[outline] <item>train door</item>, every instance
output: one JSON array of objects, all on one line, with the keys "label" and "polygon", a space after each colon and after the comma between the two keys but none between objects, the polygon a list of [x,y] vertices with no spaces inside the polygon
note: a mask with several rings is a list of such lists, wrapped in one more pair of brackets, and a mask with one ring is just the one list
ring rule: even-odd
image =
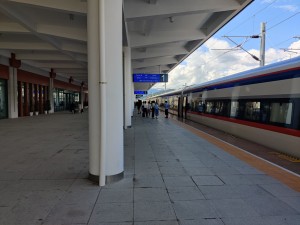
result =
[{"label": "train door", "polygon": [[182,116],[182,97],[178,97],[178,117],[181,118]]},{"label": "train door", "polygon": [[188,99],[187,95],[186,97],[185,95],[183,98],[183,103],[182,107],[183,117],[185,120],[187,117],[187,107],[188,103],[187,105]]}]

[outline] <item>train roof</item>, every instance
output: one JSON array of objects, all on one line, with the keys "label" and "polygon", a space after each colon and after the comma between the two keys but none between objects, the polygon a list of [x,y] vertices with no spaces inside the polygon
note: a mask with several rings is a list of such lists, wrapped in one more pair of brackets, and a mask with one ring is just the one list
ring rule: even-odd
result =
[{"label": "train roof", "polygon": [[234,81],[258,76],[264,74],[270,74],[275,72],[287,70],[293,68],[300,68],[300,57],[296,57],[294,58],[274,63],[261,67],[256,68],[238,73],[224,77],[213,80],[199,84],[193,85],[189,87],[171,91],[166,93],[163,93],[152,97],[168,96],[176,94],[184,93],[201,89],[211,86]]}]

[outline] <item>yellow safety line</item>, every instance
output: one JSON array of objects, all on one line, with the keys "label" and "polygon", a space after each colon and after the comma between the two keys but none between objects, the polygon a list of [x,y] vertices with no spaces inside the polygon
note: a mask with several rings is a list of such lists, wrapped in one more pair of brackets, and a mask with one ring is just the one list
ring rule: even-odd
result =
[{"label": "yellow safety line", "polygon": [[180,126],[203,138],[234,156],[254,167],[262,171],[272,177],[280,181],[296,191],[300,192],[300,177],[291,173],[290,173],[282,168],[276,166],[266,162],[265,160],[261,159],[239,149],[239,148],[225,142],[204,132],[184,123],[172,119],[172,121],[176,123]]}]

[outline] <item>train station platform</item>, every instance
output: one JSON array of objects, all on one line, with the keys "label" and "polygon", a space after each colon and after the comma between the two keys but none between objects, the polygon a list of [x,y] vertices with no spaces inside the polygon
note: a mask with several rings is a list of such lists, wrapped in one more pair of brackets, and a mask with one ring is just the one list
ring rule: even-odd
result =
[{"label": "train station platform", "polygon": [[[42,115],[11,120],[0,120],[0,225],[146,225],[300,225],[300,178],[238,149],[188,126],[171,119],[166,119],[161,115],[158,119],[144,118],[137,114],[133,118],[133,126],[125,131],[125,179],[101,188],[88,180],[88,122],[87,113],[73,114],[66,112],[49,115]],[[280,177],[289,178],[283,181]],[[271,170],[265,169],[271,166]]]}]

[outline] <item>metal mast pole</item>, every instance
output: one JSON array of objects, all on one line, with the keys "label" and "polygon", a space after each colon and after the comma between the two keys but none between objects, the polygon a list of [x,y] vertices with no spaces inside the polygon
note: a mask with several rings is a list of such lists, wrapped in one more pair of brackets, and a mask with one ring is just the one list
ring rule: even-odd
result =
[{"label": "metal mast pole", "polygon": [[264,22],[262,23],[261,24],[261,38],[260,53],[260,66],[264,66],[265,64],[265,35],[266,31],[265,24]]}]

